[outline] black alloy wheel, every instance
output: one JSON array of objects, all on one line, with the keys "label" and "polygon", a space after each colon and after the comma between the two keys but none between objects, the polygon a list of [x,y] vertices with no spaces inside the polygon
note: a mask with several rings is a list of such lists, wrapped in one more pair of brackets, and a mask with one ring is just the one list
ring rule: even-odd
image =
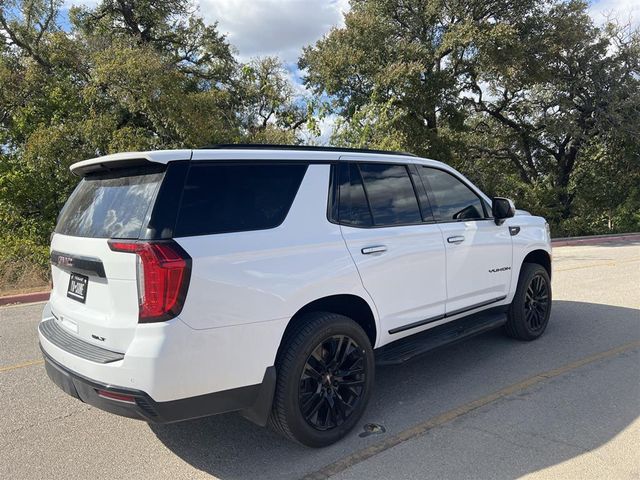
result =
[{"label": "black alloy wheel", "polygon": [[546,326],[547,315],[550,303],[549,300],[549,287],[546,278],[538,272],[531,280],[526,292],[524,305],[525,313],[525,320],[531,331],[535,332]]},{"label": "black alloy wheel", "polygon": [[328,430],[342,425],[351,415],[357,407],[363,396],[367,372],[364,360],[364,352],[355,340],[346,335],[333,335],[320,342],[307,359],[299,383],[299,404],[301,412],[308,424],[318,430]]},{"label": "black alloy wheel", "polygon": [[277,380],[269,424],[274,431],[301,444],[311,447],[323,447],[338,441],[357,425],[365,410],[373,388],[375,373],[375,363],[372,345],[373,341],[356,321],[343,315],[323,311],[307,313],[295,319],[295,323],[285,334],[275,363]]},{"label": "black alloy wheel", "polygon": [[511,337],[521,340],[529,341],[538,338],[544,333],[549,321],[552,303],[552,293],[549,273],[542,265],[534,263],[524,263],[521,268],[515,295],[507,313],[507,321],[505,325],[505,332]]}]

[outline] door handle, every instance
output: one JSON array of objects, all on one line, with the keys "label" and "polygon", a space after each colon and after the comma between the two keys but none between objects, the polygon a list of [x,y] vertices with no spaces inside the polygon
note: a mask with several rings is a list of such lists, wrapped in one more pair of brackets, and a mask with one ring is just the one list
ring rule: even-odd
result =
[{"label": "door handle", "polygon": [[453,244],[457,244],[462,243],[465,239],[465,237],[463,236],[453,236],[447,238],[447,242]]},{"label": "door handle", "polygon": [[365,254],[381,253],[386,251],[387,247],[383,245],[380,245],[376,246],[366,247],[361,249],[361,253],[367,255]]}]

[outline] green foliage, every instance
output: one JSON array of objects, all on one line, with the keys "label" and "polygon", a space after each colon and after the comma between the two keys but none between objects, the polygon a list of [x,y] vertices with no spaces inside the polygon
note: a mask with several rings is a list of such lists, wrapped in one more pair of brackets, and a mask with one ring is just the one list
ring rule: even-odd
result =
[{"label": "green foliage", "polygon": [[255,143],[296,143],[296,131],[307,124],[309,116],[313,113],[313,109],[309,109],[308,100],[297,95],[280,61],[274,57],[266,57],[261,59],[255,59],[242,67],[239,87],[242,94],[241,103],[245,113],[242,126],[243,131],[247,133],[249,141]]},{"label": "green foliage", "polygon": [[375,95],[370,103],[356,108],[348,121],[343,118],[339,119],[331,139],[334,145],[358,148],[368,148],[399,151],[406,148],[406,136],[398,126],[405,113],[394,107],[390,101],[383,103],[376,102]]}]

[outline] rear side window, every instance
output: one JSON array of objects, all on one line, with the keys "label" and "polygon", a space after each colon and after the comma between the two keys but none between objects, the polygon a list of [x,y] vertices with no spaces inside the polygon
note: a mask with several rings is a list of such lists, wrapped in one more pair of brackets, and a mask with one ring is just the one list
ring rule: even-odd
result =
[{"label": "rear side window", "polygon": [[452,221],[475,220],[485,218],[483,207],[480,198],[466,185],[461,181],[450,174],[441,170],[427,167],[421,167],[420,172],[430,193],[436,219],[443,222]]},{"label": "rear side window", "polygon": [[340,164],[339,189],[340,194],[339,205],[339,215],[340,223],[358,227],[364,227],[371,226],[373,222],[371,214],[365,193],[360,172],[356,164]]},{"label": "rear side window", "polygon": [[175,231],[177,237],[267,229],[276,227],[284,221],[307,169],[307,165],[277,164],[242,164],[230,165],[200,164],[194,163],[190,168],[184,188]]},{"label": "rear side window", "polygon": [[414,189],[406,167],[402,165],[373,163],[359,165],[360,170],[375,226],[388,226],[418,223],[423,222]]},{"label": "rear side window", "polygon": [[340,195],[339,204],[339,222],[346,225],[361,227],[374,226],[378,227],[421,223],[422,219],[415,192],[407,169],[405,165],[373,163],[352,163],[340,165],[339,186]]},{"label": "rear side window", "polygon": [[164,173],[159,171],[145,172],[139,170],[122,169],[108,174],[94,174],[83,178],[67,201],[59,217],[55,232],[64,235],[99,238],[122,238],[135,239],[140,237],[146,225],[150,208],[153,203],[158,187],[162,180]]}]

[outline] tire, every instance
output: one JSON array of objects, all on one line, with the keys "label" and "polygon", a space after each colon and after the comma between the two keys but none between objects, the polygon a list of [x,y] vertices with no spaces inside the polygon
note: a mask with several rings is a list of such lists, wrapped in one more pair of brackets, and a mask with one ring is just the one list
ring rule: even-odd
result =
[{"label": "tire", "polygon": [[286,335],[276,362],[277,380],[272,410],[269,420],[270,427],[278,433],[305,446],[314,447],[324,447],[341,439],[357,424],[365,409],[373,387],[375,368],[373,351],[369,338],[360,326],[348,317],[328,312],[312,312],[301,318],[296,327]]},{"label": "tire", "polygon": [[529,263],[524,263],[521,270],[515,295],[508,311],[508,320],[505,326],[505,331],[508,336],[520,340],[529,341],[539,338],[544,332],[548,323],[551,309],[552,297],[550,278],[545,268],[539,264]]}]

